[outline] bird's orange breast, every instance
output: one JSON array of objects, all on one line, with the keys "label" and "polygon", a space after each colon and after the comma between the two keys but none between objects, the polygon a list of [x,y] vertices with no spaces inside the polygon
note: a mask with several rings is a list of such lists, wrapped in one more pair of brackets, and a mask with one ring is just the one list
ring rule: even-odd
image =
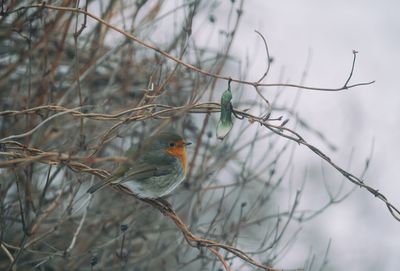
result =
[{"label": "bird's orange breast", "polygon": [[175,146],[169,147],[168,147],[166,151],[171,155],[172,155],[178,158],[182,167],[183,174],[185,175],[186,171],[186,153],[185,142],[182,140],[178,141],[177,141]]}]

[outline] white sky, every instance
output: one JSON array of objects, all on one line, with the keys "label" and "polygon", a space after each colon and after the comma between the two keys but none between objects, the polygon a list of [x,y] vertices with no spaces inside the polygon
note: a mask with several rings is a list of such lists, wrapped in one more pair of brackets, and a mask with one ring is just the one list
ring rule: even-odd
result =
[{"label": "white sky", "polygon": [[[357,175],[370,151],[374,139],[374,153],[371,166],[366,177],[367,183],[383,192],[394,205],[400,206],[399,140],[400,98],[398,81],[400,57],[400,1],[348,1],[344,0],[332,1],[309,0],[285,1],[270,0],[272,1],[246,1],[243,21],[233,52],[244,57],[250,52],[250,59],[254,59],[255,64],[250,73],[257,77],[262,73],[264,66],[264,53],[258,38],[252,30],[257,29],[267,37],[271,55],[276,59],[268,83],[276,82],[282,67],[286,68],[284,80],[293,83],[299,83],[304,68],[309,50],[312,50],[312,60],[305,85],[327,87],[340,87],[344,82],[351,65],[353,49],[359,51],[353,83],[364,81],[377,80],[374,85],[361,87],[341,92],[328,93],[303,91],[296,111],[315,128],[324,133],[340,150],[329,156],[343,166],[347,166],[351,150],[355,150],[350,170]],[[303,230],[299,239],[303,243],[294,247],[281,263],[281,267],[300,267],[304,254],[299,251],[312,247],[317,255],[321,256],[330,238],[332,242],[329,258],[331,270],[398,270],[400,263],[399,251],[400,247],[399,223],[389,214],[384,205],[366,191],[358,189],[349,199],[329,209],[316,219],[303,225]],[[295,160],[296,168],[306,167],[311,163],[320,167],[319,159],[306,150],[299,150],[306,159]],[[313,193],[307,193],[302,197],[306,204],[322,204],[312,199]],[[288,101],[295,96],[296,89],[284,89]],[[305,137],[319,146],[323,144],[310,135]],[[328,182],[338,182],[342,180],[337,177],[328,178]],[[259,47],[256,56],[252,55],[255,42]],[[278,90],[272,89],[265,92],[272,96]],[[325,171],[330,167],[324,166]]]}]

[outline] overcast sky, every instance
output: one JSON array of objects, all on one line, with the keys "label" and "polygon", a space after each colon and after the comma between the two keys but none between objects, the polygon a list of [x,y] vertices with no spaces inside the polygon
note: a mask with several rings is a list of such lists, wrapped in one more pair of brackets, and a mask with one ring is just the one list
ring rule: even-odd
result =
[{"label": "overcast sky", "polygon": [[[350,172],[359,173],[374,144],[374,150],[370,168],[365,179],[367,183],[383,192],[393,204],[400,207],[400,175],[399,171],[400,129],[400,92],[398,83],[400,56],[400,1],[380,1],[364,0],[350,1],[346,0],[330,1],[311,0],[283,1],[246,1],[243,20],[234,48],[235,54],[245,57],[259,40],[252,30],[257,29],[267,37],[271,54],[275,60],[269,82],[276,82],[283,66],[285,68],[284,80],[297,84],[300,80],[310,51],[312,55],[305,86],[340,87],[344,82],[351,66],[353,49],[359,51],[353,83],[364,81],[376,80],[375,84],[340,92],[318,92],[302,91],[297,110],[298,114],[327,136],[339,149],[330,156],[343,166],[348,165],[353,150]],[[281,263],[281,267],[297,267],[302,261],[302,255],[299,250],[312,247],[317,255],[321,255],[329,240],[332,239],[329,266],[334,270],[398,270],[400,263],[400,224],[388,212],[384,205],[364,190],[358,189],[347,200],[326,210],[321,216],[304,226],[300,239],[303,243],[294,247]],[[321,162],[307,150],[298,151],[307,158],[294,161],[297,169],[312,163],[322,167],[329,173],[328,166],[321,166]],[[250,73],[258,77],[265,66],[264,59],[253,55],[255,63]],[[317,204],[323,204],[312,199],[314,193],[305,193],[303,200]],[[284,89],[288,102],[296,93],[295,89]],[[340,183],[341,179],[336,175],[327,181]],[[266,92],[272,95],[278,90],[271,89]],[[321,142],[315,141],[318,146],[323,146]],[[262,46],[257,54],[262,54]],[[313,140],[312,135],[305,138]]]}]

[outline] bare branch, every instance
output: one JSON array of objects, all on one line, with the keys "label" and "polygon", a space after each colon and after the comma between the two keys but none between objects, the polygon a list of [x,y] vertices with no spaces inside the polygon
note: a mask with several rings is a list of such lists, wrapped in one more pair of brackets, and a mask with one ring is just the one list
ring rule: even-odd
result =
[{"label": "bare branch", "polygon": [[[46,8],[54,10],[74,12],[75,13],[81,13],[88,16],[97,21],[118,32],[133,41],[164,56],[165,57],[185,67],[204,75],[218,79],[222,79],[228,81],[231,79],[234,82],[246,85],[250,85],[254,87],[270,87],[277,86],[294,88],[298,88],[306,90],[327,91],[340,91],[356,87],[373,84],[375,81],[366,82],[358,83],[351,85],[344,84],[344,86],[337,88],[330,88],[316,87],[304,86],[293,84],[272,83],[266,84],[259,83],[258,81],[253,82],[236,79],[229,76],[221,76],[217,74],[214,74],[196,67],[183,61],[160,49],[140,39],[135,36],[112,25],[104,20],[85,10],[77,8],[73,8],[58,6],[49,5],[44,2],[43,3],[30,5],[18,8],[17,10],[13,10],[8,12],[10,14],[22,10],[30,8]],[[351,79],[352,71],[347,79],[346,83]]]}]

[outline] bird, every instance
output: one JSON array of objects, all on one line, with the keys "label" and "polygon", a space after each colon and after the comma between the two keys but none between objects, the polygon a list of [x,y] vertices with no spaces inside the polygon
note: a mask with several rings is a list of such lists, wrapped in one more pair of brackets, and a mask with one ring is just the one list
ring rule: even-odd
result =
[{"label": "bird", "polygon": [[127,161],[122,162],[111,174],[111,175],[88,189],[87,193],[92,194],[101,189],[109,185],[115,185],[122,190],[129,192],[140,198],[147,199],[155,199],[160,198],[172,192],[185,178],[187,168],[186,163],[186,147],[192,143],[186,141],[179,135],[173,132],[161,132],[145,139],[139,148],[133,144],[125,153]]}]

